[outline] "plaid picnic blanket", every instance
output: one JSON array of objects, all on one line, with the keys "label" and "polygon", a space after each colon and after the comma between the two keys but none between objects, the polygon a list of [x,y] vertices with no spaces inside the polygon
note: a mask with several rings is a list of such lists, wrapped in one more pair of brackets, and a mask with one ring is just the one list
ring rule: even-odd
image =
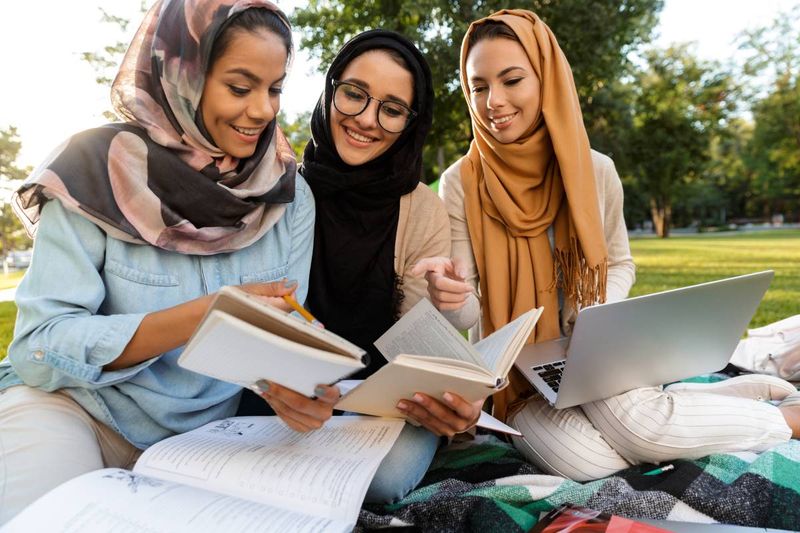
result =
[{"label": "plaid picnic blanket", "polygon": [[674,470],[658,475],[642,475],[656,467],[650,464],[632,467],[607,478],[583,484],[555,476],[542,475],[510,446],[492,435],[478,435],[475,441],[452,445],[440,452],[419,487],[398,503],[384,506],[366,506],[361,512],[356,531],[366,531],[378,528],[396,527],[414,531],[439,532],[474,531],[525,532],[536,523],[541,512],[550,510],[563,503],[570,503],[631,518],[647,518],[694,522],[715,522],[800,531],[800,441],[792,440],[761,454],[745,453],[712,455],[698,460],[673,461]]}]

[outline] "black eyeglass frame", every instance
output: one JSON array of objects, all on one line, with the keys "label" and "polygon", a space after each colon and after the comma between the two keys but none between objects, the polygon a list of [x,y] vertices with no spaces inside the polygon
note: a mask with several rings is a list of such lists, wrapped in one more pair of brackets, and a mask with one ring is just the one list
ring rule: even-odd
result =
[{"label": "black eyeglass frame", "polygon": [[[357,116],[364,112],[369,107],[370,101],[374,100],[378,103],[377,116],[377,120],[380,127],[389,133],[401,133],[407,129],[415,117],[417,117],[418,113],[406,105],[396,101],[385,101],[372,96],[364,88],[349,82],[332,79],[331,84],[333,88],[333,93],[331,101],[336,110],[346,116]],[[348,113],[341,110],[336,104],[336,100],[335,96],[338,88],[343,85],[354,88],[364,93],[367,98],[363,107],[358,113]],[[408,117],[403,128],[399,131],[392,131],[384,127],[380,119],[380,109],[385,104],[389,104],[402,107],[408,111]]]}]

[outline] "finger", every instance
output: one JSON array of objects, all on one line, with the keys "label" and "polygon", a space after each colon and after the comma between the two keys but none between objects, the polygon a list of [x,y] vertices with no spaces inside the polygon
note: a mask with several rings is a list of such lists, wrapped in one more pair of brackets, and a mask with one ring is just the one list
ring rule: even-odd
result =
[{"label": "finger", "polygon": [[457,310],[463,307],[466,303],[466,298],[464,301],[453,303],[448,303],[440,301],[433,296],[431,299],[435,307],[440,311],[452,311]]},{"label": "finger", "polygon": [[320,385],[315,388],[315,393],[317,401],[329,404],[336,404],[339,400],[341,396],[340,392],[338,387],[334,386]]},{"label": "finger", "polygon": [[471,285],[465,282],[456,280],[445,276],[433,274],[428,281],[438,290],[456,294],[460,294],[465,296],[473,292],[473,289]]},{"label": "finger", "polygon": [[415,416],[416,414],[426,426],[435,427],[444,434],[450,437],[457,433],[465,430],[470,421],[461,419],[456,413],[443,404],[427,395],[420,393],[416,393],[411,399],[410,403],[425,411],[421,413],[419,409],[414,409]]},{"label": "finger", "polygon": [[412,397],[412,401],[424,407],[430,414],[434,418],[438,419],[442,425],[457,433],[465,431],[470,428],[476,415],[470,409],[466,416],[462,417],[460,413],[439,401],[427,395],[421,393],[417,393]]},{"label": "finger", "polygon": [[267,296],[280,297],[291,294],[297,289],[297,281],[282,280],[280,281],[269,282],[251,283],[245,284],[241,286],[242,289],[249,293],[262,296]]},{"label": "finger", "polygon": [[303,427],[302,431],[308,431],[321,428],[327,419],[322,419],[314,417],[297,410],[292,406],[276,398],[269,398],[268,401],[278,415],[285,419],[293,421],[297,425]]},{"label": "finger", "polygon": [[454,292],[447,291],[436,289],[434,289],[429,291],[430,294],[438,300],[444,303],[455,303],[464,302],[470,293]]},{"label": "finger", "polygon": [[410,271],[413,276],[419,276],[427,272],[436,272],[442,274],[449,268],[451,268],[451,262],[449,258],[443,257],[433,257],[422,259],[415,264]]},{"label": "finger", "polygon": [[468,262],[464,258],[460,257],[453,257],[452,262],[453,270],[456,276],[463,280],[467,279],[468,267]]},{"label": "finger", "polygon": [[287,302],[281,297],[272,297],[256,295],[255,297],[259,300],[264,302],[272,306],[282,310],[288,313],[293,311],[295,309]]},{"label": "finger", "polygon": [[424,427],[436,435],[441,436],[452,437],[455,433],[452,429],[444,425],[442,421],[433,416],[424,406],[409,400],[402,400],[397,405],[398,409],[402,412],[411,420]]},{"label": "finger", "polygon": [[314,429],[310,426],[305,424],[301,421],[295,418],[294,413],[281,403],[276,401],[271,402],[267,401],[278,416],[291,428],[296,431],[305,433]]},{"label": "finger", "polygon": [[[330,418],[332,415],[333,402],[322,402],[316,401],[285,387],[269,382],[269,387],[264,393],[271,402],[274,399],[280,401],[293,411],[311,419],[323,422]],[[329,390],[326,394],[332,394]]]},{"label": "finger", "polygon": [[475,402],[469,402],[457,394],[449,392],[445,392],[443,395],[443,403],[463,419],[471,421],[476,421],[480,414],[483,404],[485,400],[478,400]]}]

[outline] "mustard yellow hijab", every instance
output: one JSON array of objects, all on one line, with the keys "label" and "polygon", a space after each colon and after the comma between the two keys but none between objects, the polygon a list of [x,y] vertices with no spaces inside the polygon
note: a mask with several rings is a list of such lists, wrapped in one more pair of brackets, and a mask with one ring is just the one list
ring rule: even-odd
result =
[{"label": "mustard yellow hijab", "polygon": [[[563,291],[565,304],[577,309],[605,300],[608,255],[600,215],[590,148],[570,67],[551,30],[532,12],[525,10],[502,10],[470,25],[461,47],[461,82],[467,103],[471,104],[466,68],[470,36],[476,27],[488,21],[504,22],[518,38],[541,85],[538,116],[529,131],[512,143],[502,144],[495,139],[474,109],[470,108],[474,138],[461,169],[467,223],[479,274],[483,301],[483,331],[487,335],[534,307],[545,306],[531,342],[551,339],[560,336],[558,289]],[[512,386],[495,397],[495,414],[504,417],[506,402],[514,400],[521,393],[512,376]],[[555,243],[552,249],[547,232],[552,225]]]}]

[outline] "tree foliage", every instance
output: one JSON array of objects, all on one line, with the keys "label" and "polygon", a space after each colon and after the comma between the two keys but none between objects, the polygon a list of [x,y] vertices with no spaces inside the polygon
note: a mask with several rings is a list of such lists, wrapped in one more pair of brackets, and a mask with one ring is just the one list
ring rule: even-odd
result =
[{"label": "tree foliage", "polygon": [[638,187],[647,195],[656,232],[661,237],[668,236],[674,204],[678,201],[691,199],[705,190],[698,182],[710,157],[711,141],[716,133],[725,126],[725,120],[734,107],[735,98],[730,97],[736,91],[732,79],[715,64],[703,62],[692,56],[685,44],[663,50],[653,49],[644,54],[648,65],[638,73],[634,84],[633,123],[629,148]]},{"label": "tree foliage", "polygon": [[[110,87],[120,63],[127,49],[129,41],[120,39],[98,50],[81,52],[81,59],[89,64],[95,70],[96,76],[95,80],[97,84]],[[100,7],[99,9],[101,14],[100,23],[111,25],[121,36],[126,34],[131,21],[126,18],[112,14]],[[111,122],[119,121],[119,118],[113,110],[105,110],[102,115]],[[145,13],[147,9],[147,0],[140,0],[138,12]]]},{"label": "tree foliage", "polygon": [[310,129],[310,124],[311,112],[307,111],[299,114],[291,119],[287,119],[285,113],[280,113],[278,117],[280,127],[292,147],[298,160],[302,159],[303,152],[307,143],[311,136]]},{"label": "tree foliage", "polygon": [[21,183],[24,178],[30,173],[31,169],[18,167],[16,161],[22,146],[18,136],[15,126],[10,126],[6,129],[0,129],[0,188],[2,188],[2,202],[0,202],[0,254],[4,255],[10,250],[16,247],[25,247],[29,246],[29,241],[20,222],[14,214],[8,201],[12,193]]},{"label": "tree foliage", "polygon": [[[490,0],[467,1],[421,0],[372,0],[365,2],[352,2],[348,0],[310,0],[308,6],[293,12],[294,24],[305,32],[300,45],[320,60],[320,70],[325,71],[339,49],[349,38],[366,29],[383,28],[400,32],[410,37],[424,53],[432,68],[436,102],[434,121],[425,155],[426,178],[432,180],[467,150],[470,137],[470,127],[465,101],[459,85],[459,55],[461,40],[470,22],[509,5],[505,2]],[[578,0],[523,0],[514,6],[535,11],[552,28],[572,66],[590,136],[604,150],[613,149],[614,143],[607,133],[610,127],[606,106],[618,104],[612,96],[616,81],[629,71],[628,52],[648,40],[662,6],[663,0],[600,0],[593,2]]]},{"label": "tree foliage", "polygon": [[743,33],[739,46],[749,54],[744,67],[744,72],[756,89],[751,97],[754,126],[752,137],[746,151],[759,215],[766,217],[774,213],[788,213],[795,216],[800,210],[800,6],[796,6],[792,11],[779,15],[771,25]]}]

